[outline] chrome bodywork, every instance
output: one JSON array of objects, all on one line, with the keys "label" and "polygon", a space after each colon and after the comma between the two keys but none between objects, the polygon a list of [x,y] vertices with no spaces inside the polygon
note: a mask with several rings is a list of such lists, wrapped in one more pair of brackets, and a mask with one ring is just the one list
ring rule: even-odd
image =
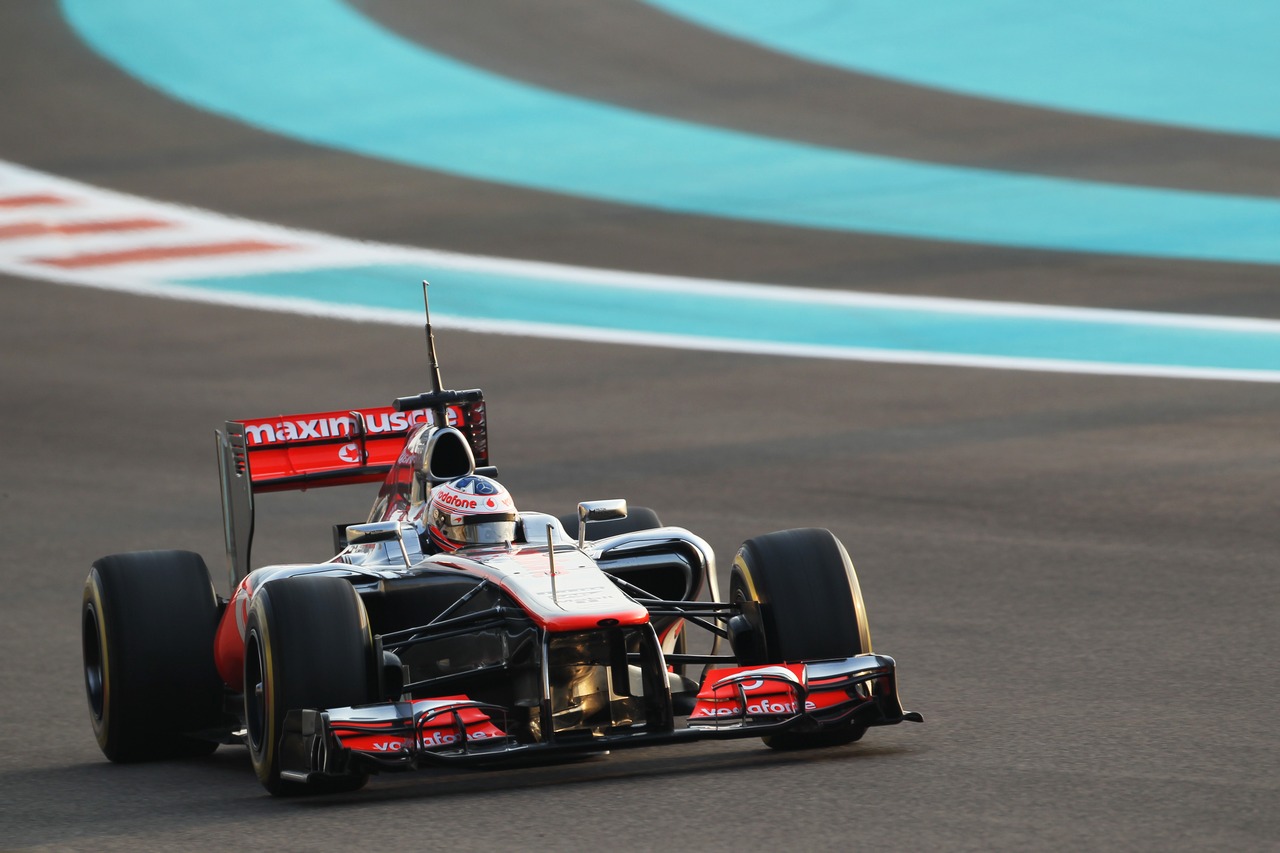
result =
[{"label": "chrome bodywork", "polygon": [[[375,407],[229,421],[216,435],[230,601],[217,602],[202,559],[186,563],[209,587],[215,673],[208,673],[217,726],[177,734],[206,741],[249,742],[260,780],[275,794],[287,783],[331,781],[362,785],[365,773],[445,763],[484,763],[714,738],[785,736],[778,743],[824,745],[854,741],[868,727],[921,719],[900,707],[893,658],[870,653],[870,641],[791,646],[799,657],[859,653],[847,658],[750,665],[775,658],[755,653],[781,613],[823,638],[865,616],[842,610],[814,625],[809,613],[834,594],[818,593],[787,603],[779,589],[819,589],[789,582],[793,571],[810,568],[830,580],[860,598],[848,554],[828,530],[783,531],[747,541],[818,533],[832,538],[844,562],[823,563],[808,546],[783,549],[773,565],[774,594],[721,602],[715,554],[706,541],[682,527],[663,527],[650,509],[629,517],[625,500],[583,501],[563,519],[502,504],[504,535],[489,543],[427,534],[433,498],[462,512],[496,507],[440,486],[469,475],[498,476],[490,463],[484,392],[442,390],[428,321],[432,390]],[[250,568],[255,494],[359,483],[381,483],[366,522],[334,526],[335,555],[324,562]],[[85,644],[86,679],[91,705],[106,696],[106,655]],[[685,634],[690,626],[710,633],[710,653],[688,653]],[[102,631],[92,601],[83,622],[91,641]],[[322,706],[368,699],[355,707]]]}]

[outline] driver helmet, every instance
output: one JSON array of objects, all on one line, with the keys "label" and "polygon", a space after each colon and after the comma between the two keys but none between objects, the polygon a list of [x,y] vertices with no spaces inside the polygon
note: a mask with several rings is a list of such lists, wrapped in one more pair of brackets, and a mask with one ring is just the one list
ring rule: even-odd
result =
[{"label": "driver helmet", "polygon": [[468,545],[484,544],[489,545],[514,542],[519,516],[509,492],[498,482],[480,475],[468,475],[432,488],[428,513],[428,535],[432,543],[442,551],[451,552]]}]

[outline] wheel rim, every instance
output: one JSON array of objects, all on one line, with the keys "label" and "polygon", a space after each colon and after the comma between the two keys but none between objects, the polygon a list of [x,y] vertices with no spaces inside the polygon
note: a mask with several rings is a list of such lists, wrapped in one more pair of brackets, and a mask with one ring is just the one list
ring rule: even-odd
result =
[{"label": "wheel rim", "polygon": [[82,642],[86,691],[91,711],[95,720],[102,721],[105,703],[105,685],[106,681],[103,660],[103,651],[101,643],[101,631],[96,609],[92,604],[87,604],[84,611],[82,630]]},{"label": "wheel rim", "polygon": [[251,751],[258,755],[262,752],[268,725],[269,703],[264,681],[265,665],[263,649],[256,632],[250,632],[246,639],[245,660],[245,690],[244,694],[246,727]]},{"label": "wheel rim", "polygon": [[[768,642],[763,624],[749,618],[747,614],[743,613],[735,618],[740,618],[750,627],[751,639],[750,648],[739,649],[733,646],[734,653],[741,665],[757,665],[767,663],[769,659]],[[749,602],[758,602],[742,578],[736,573],[730,578],[729,603],[740,605]]]}]

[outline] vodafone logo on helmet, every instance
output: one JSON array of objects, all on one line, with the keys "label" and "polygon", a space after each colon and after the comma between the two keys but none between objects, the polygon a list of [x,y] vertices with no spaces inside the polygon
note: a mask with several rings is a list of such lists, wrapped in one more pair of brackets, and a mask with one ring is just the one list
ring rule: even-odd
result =
[{"label": "vodafone logo on helmet", "polygon": [[433,506],[440,510],[456,514],[472,514],[514,511],[514,504],[510,496],[501,485],[487,478],[475,475],[468,475],[457,480],[437,487],[433,490],[432,499]]},{"label": "vodafone logo on helmet", "polygon": [[437,502],[446,506],[457,509],[476,509],[478,504],[476,500],[456,492],[451,489],[446,489],[441,491],[437,498]]}]

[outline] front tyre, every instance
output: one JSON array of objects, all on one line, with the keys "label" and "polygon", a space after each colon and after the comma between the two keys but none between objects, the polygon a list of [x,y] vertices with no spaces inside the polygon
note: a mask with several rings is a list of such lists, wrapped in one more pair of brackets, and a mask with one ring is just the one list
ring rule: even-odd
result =
[{"label": "front tyre", "polygon": [[[747,540],[736,554],[730,574],[729,600],[746,605],[732,626],[735,656],[741,666],[845,658],[872,652],[865,607],[854,567],[843,544],[827,529],[798,529],[776,532]],[[767,745],[778,750],[838,745],[858,740],[866,730],[861,726],[814,732],[786,732],[762,738]]]},{"label": "front tyre", "polygon": [[245,643],[245,720],[251,760],[261,784],[273,795],[328,793],[356,790],[367,782],[367,774],[360,773],[323,779],[305,784],[281,779],[280,750],[285,715],[290,710],[344,707],[372,702],[374,678],[372,634],[363,604],[350,582],[338,577],[302,576],[271,581],[256,591],[247,616]]},{"label": "front tyre", "polygon": [[214,665],[213,648],[220,607],[206,566],[199,554],[183,551],[148,551],[106,556],[94,563],[84,585],[82,601],[82,648],[85,684],[93,730],[104,755],[114,763],[205,755],[215,750],[223,723],[223,685]]}]

